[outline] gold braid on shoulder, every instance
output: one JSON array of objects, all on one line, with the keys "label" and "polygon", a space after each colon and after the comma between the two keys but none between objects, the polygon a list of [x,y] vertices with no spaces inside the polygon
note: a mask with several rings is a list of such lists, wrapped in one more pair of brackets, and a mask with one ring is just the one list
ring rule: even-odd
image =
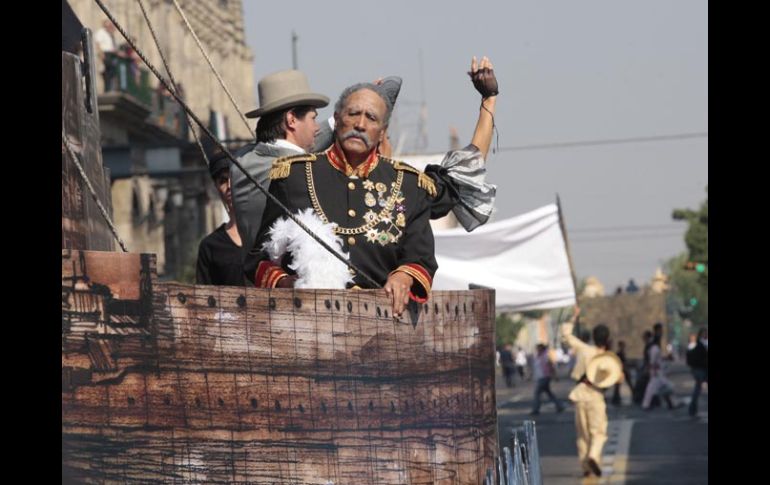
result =
[{"label": "gold braid on shoulder", "polygon": [[403,162],[395,160],[383,156],[379,156],[382,160],[390,164],[397,170],[414,173],[413,174],[417,175],[418,181],[418,187],[426,191],[431,197],[435,197],[437,194],[437,190],[434,182],[432,178],[421,171]]},{"label": "gold braid on shoulder", "polygon": [[271,180],[281,179],[289,177],[292,163],[300,162],[315,161],[317,157],[315,154],[298,154],[279,158],[274,161],[268,175]]}]

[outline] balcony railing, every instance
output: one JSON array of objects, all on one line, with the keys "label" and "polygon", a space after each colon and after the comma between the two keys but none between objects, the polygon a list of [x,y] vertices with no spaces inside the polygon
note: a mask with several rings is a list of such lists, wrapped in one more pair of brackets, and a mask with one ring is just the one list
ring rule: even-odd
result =
[{"label": "balcony railing", "polygon": [[111,75],[105,75],[105,91],[116,91],[128,94],[152,111],[148,121],[183,139],[187,139],[188,133],[187,120],[182,109],[171,96],[153,88],[150,81],[150,72],[128,57],[113,56],[107,58],[105,62],[111,66]]},{"label": "balcony railing", "polygon": [[107,62],[112,62],[114,67],[114,76],[110,81],[111,86],[106,86],[106,91],[115,90],[126,93],[130,95],[148,106],[152,106],[152,98],[153,90],[150,85],[149,78],[149,71],[139,66],[130,59],[122,57],[113,57]]}]

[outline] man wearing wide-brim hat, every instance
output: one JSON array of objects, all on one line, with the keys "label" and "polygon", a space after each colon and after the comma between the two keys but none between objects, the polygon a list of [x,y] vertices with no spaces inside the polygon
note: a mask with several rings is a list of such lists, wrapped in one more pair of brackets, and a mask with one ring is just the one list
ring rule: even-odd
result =
[{"label": "man wearing wide-brim hat", "polygon": [[[328,106],[329,98],[311,90],[306,75],[296,70],[284,70],[266,76],[258,82],[259,108],[245,114],[250,118],[259,118],[257,125],[257,142],[246,145],[235,154],[240,164],[265,188],[269,184],[268,173],[275,158],[305,153],[317,149],[322,149],[331,144],[331,128],[325,122],[323,131],[316,120],[317,108]],[[245,248],[250,249],[260,225],[266,197],[239,169],[233,167],[231,174],[233,200],[238,228]],[[318,141],[319,146],[315,147],[316,135],[320,135]]]},{"label": "man wearing wide-brim hat", "polygon": [[601,476],[602,472],[600,467],[602,450],[607,438],[607,415],[603,390],[618,382],[622,377],[622,366],[618,357],[608,350],[609,344],[609,330],[606,325],[600,324],[592,330],[593,346],[572,335],[575,322],[580,314],[580,308],[575,306],[575,312],[571,320],[561,325],[561,340],[575,350],[577,358],[571,376],[577,383],[568,396],[575,406],[575,418],[577,437],[577,448],[581,466],[585,476],[592,474]]}]

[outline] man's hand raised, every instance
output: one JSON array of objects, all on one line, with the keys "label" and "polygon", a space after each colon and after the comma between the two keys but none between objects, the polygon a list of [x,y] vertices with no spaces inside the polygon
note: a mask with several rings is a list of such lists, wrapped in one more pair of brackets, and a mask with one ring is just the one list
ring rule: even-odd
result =
[{"label": "man's hand raised", "polygon": [[472,81],[474,86],[483,98],[495,96],[499,94],[498,85],[491,62],[485,55],[477,65],[476,57],[474,56],[471,63],[471,69],[468,73]]}]

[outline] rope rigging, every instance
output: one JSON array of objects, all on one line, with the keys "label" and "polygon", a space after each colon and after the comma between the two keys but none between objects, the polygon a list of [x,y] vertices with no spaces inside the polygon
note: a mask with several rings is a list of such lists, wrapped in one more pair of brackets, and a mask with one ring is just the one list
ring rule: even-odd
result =
[{"label": "rope rigging", "polygon": [[270,200],[278,206],[288,218],[295,223],[336,258],[365,279],[375,288],[382,288],[382,286],[370,276],[364,272],[356,265],[342,256],[327,243],[322,240],[303,223],[278,199],[266,189],[249,173],[242,166],[224,145],[215,137],[198,117],[178,95],[177,92],[157,69],[146,57],[144,53],[139,49],[134,41],[117,21],[101,0],[94,0],[107,17],[126,40],[131,47],[160,82],[169,92],[187,114],[216,145],[221,151],[244,175],[250,181]]},{"label": "rope rigging", "polygon": [[62,142],[66,148],[68,154],[78,170],[81,177],[84,181],[90,193],[97,205],[103,217],[107,223],[114,237],[124,252],[129,252],[125,244],[120,237],[117,230],[107,212],[100,201],[77,156],[68,139],[67,139],[64,131],[62,131]]},{"label": "rope rigging", "polygon": [[[225,92],[229,98],[246,127],[254,137],[255,133],[251,129],[249,124],[242,111],[237,104],[209,57],[183,11],[176,0],[173,0],[173,4],[191,33],[197,45]],[[148,24],[152,29],[149,19],[147,19]]]},{"label": "rope rigging", "polygon": [[[169,65],[161,47],[152,24],[145,9],[143,0],[137,0],[143,15],[148,25],[150,32],[165,68],[169,76],[169,80],[173,86],[174,90],[178,92],[177,84],[173,76]],[[193,136],[207,166],[210,166],[210,161],[207,156],[189,115],[186,111],[185,113],[188,124],[191,128]]]}]

